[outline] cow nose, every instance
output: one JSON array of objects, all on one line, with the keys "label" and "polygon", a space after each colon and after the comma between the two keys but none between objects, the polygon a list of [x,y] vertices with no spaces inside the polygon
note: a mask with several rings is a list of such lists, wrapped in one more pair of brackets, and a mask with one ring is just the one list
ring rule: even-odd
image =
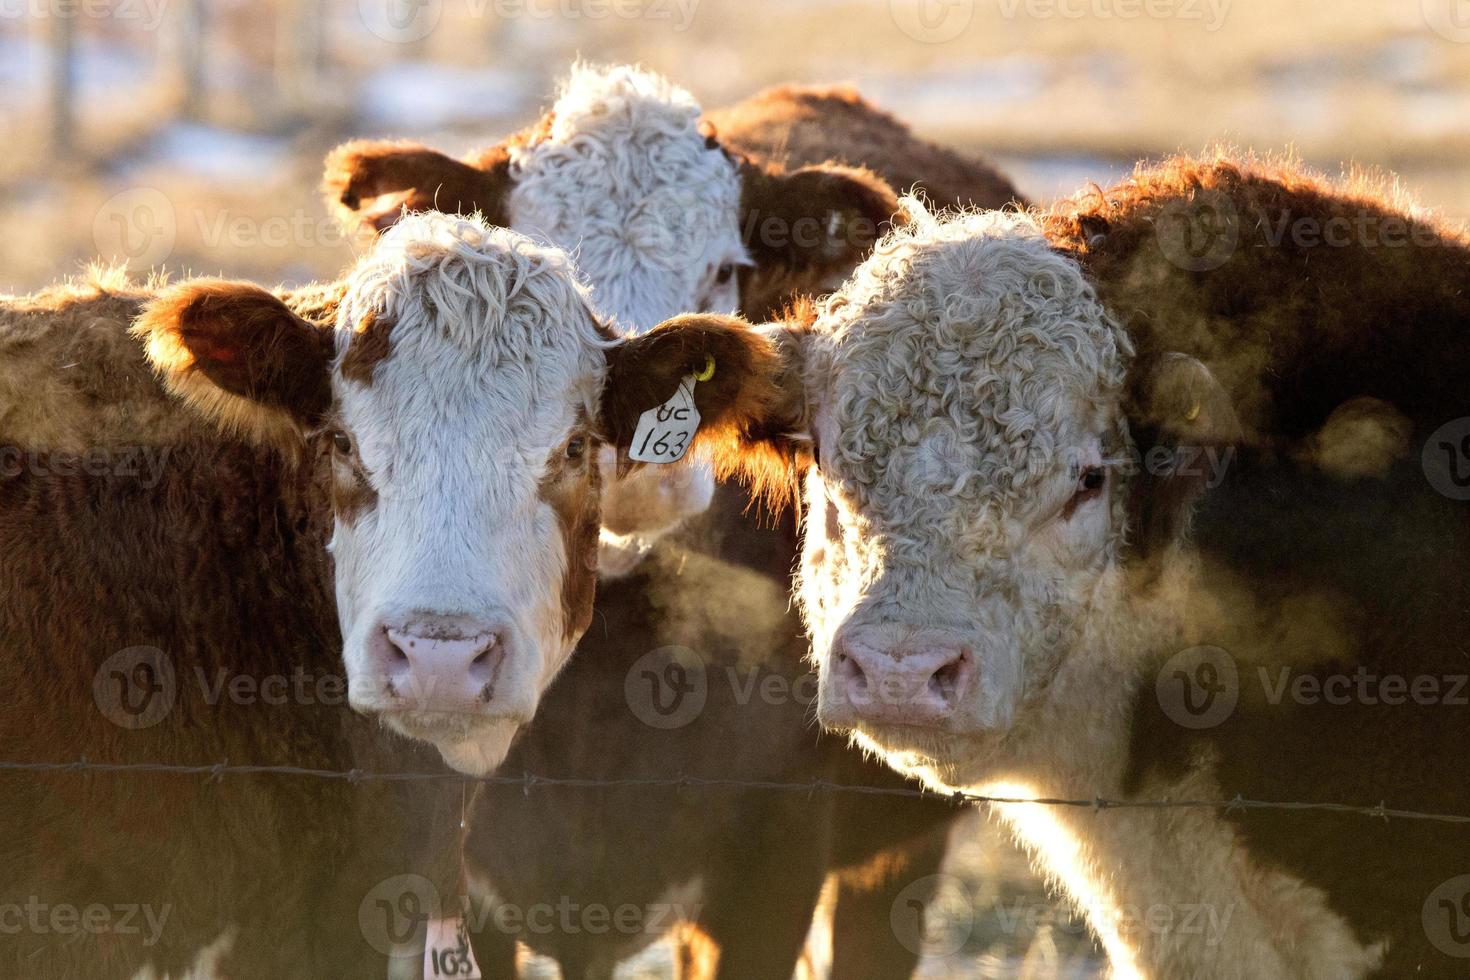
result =
[{"label": "cow nose", "polygon": [[969,647],[953,638],[921,634],[901,643],[888,645],[861,635],[838,639],[833,650],[833,674],[826,712],[835,724],[870,722],[924,726],[941,725],[953,716],[966,695],[974,674],[974,657]]},{"label": "cow nose", "polygon": [[422,710],[474,711],[487,700],[498,666],[505,656],[506,630],[492,623],[461,617],[417,617],[381,624],[372,651],[390,692],[404,707]]}]

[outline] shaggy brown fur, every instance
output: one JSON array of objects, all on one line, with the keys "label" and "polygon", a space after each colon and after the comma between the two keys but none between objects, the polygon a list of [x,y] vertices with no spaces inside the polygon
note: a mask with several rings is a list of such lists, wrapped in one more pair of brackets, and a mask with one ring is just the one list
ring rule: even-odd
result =
[{"label": "shaggy brown fur", "polygon": [[[990,165],[915,136],[906,124],[871,104],[852,88],[785,85],[769,89],[733,106],[706,114],[722,142],[733,152],[748,159],[756,170],[794,171],[813,166],[839,164],[863,168],[900,193],[918,187],[939,206],[973,206],[992,209],[1026,202],[1012,183]],[[872,240],[850,252],[846,269],[834,263],[820,269],[776,254],[742,276],[742,312],[756,320],[770,319],[794,296],[830,292],[871,248]],[[892,216],[892,206],[880,221]]]},{"label": "shaggy brown fur", "polygon": [[[306,467],[287,467],[275,453],[216,438],[179,442],[156,487],[126,477],[25,471],[0,481],[0,686],[6,691],[0,718],[0,757],[18,761],[207,764],[223,761],[329,768],[438,769],[437,754],[394,739],[347,709],[326,543],[329,526],[323,457]],[[381,975],[384,958],[366,945],[358,924],[358,906],[377,881],[408,870],[438,876],[415,856],[431,823],[436,791],[259,776],[198,777],[163,774],[0,774],[0,904],[145,906],[169,914],[157,946],[143,948],[141,935],[61,935],[47,931],[0,935],[0,975],[33,979],[131,975],[148,961],[177,977],[203,946],[233,925],[236,939],[222,966],[230,977],[316,977]],[[228,681],[300,676],[311,699],[276,705],[230,697]],[[172,668],[172,680],[150,699],[132,664],[107,661],[134,647],[154,647]],[[149,727],[127,728],[122,704],[173,706]]]},{"label": "shaggy brown fur", "polygon": [[990,164],[915,136],[905,123],[873,105],[852,87],[783,85],[768,89],[734,105],[706,114],[722,142],[734,152],[784,167],[797,168],[830,161],[869,168],[901,194],[917,187],[940,207],[959,206],[998,208],[1025,201],[1013,184]]},{"label": "shaggy brown fur", "polygon": [[363,385],[371,385],[376,366],[387,357],[390,351],[390,337],[394,321],[383,313],[368,313],[356,327],[355,333],[343,356],[339,367],[343,377]]},{"label": "shaggy brown fur", "polygon": [[[135,282],[119,270],[94,269],[80,278],[31,295],[0,300],[0,445],[82,454],[93,447],[163,446],[208,432],[211,427],[192,412],[181,411],[178,402],[163,389],[147,359],[144,342],[128,333],[129,324],[167,281]],[[312,322],[331,323],[345,282],[331,282],[275,292],[298,315]]]},{"label": "shaggy brown fur", "polygon": [[[1108,191],[1095,188],[1052,206],[1047,215],[1049,237],[1080,260],[1107,306],[1125,323],[1143,358],[1166,350],[1187,353],[1201,359],[1224,384],[1251,439],[1302,439],[1321,428],[1335,408],[1356,397],[1379,398],[1413,420],[1421,435],[1467,411],[1460,365],[1470,364],[1470,239],[1361,179],[1337,186],[1290,164],[1222,156],[1212,159],[1179,158],[1139,172]],[[1422,358],[1431,350],[1443,368],[1428,373]]]}]

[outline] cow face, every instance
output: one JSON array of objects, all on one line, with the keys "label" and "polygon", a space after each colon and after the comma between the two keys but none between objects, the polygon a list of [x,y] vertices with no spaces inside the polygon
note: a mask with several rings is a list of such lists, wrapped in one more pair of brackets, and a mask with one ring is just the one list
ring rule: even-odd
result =
[{"label": "cow face", "polygon": [[708,355],[725,367],[723,386],[705,386],[700,407],[713,432],[744,377],[740,328],[668,327],[621,345],[600,328],[564,254],[476,221],[425,213],[397,225],[354,270],[330,326],[301,321],[273,296],[253,286],[215,282],[182,284],[155,300],[137,326],[169,387],[222,424],[322,463],[336,521],[331,546],[351,704],[405,734],[431,742],[459,769],[480,774],[496,766],[590,621],[600,517],[597,454],[601,434],[626,429],[621,416],[660,403]]},{"label": "cow face", "polygon": [[[769,329],[786,360],[784,418],[772,418],[764,430],[808,440],[814,464],[805,473],[805,540],[797,587],[819,669],[819,716],[826,725],[852,731],[899,766],[950,786],[968,783],[963,773],[983,766],[1025,714],[1042,704],[1064,658],[1086,655],[1111,596],[1118,593],[1133,490],[1131,417],[1146,403],[1150,433],[1179,432],[1233,416],[1213,398],[1218,389],[1197,361],[1167,358],[1157,363],[1140,402],[1127,391],[1130,341],[1099,304],[1075,263],[1053,252],[1028,216],[995,214],[934,220],[913,204],[911,227],[888,238],[842,290],[801,322]],[[1159,536],[1173,527],[1161,506],[1134,519],[1135,530]]]}]

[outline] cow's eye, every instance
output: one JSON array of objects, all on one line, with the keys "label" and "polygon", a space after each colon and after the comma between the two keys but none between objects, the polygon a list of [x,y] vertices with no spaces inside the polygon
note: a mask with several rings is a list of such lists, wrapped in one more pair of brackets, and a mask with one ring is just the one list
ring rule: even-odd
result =
[{"label": "cow's eye", "polygon": [[1079,496],[1093,495],[1104,487],[1106,480],[1106,475],[1103,467],[1090,467],[1083,472],[1079,478],[1077,492]]},{"label": "cow's eye", "polygon": [[342,455],[350,455],[353,447],[352,441],[349,435],[341,430],[337,430],[332,433],[332,443],[335,450]]},{"label": "cow's eye", "polygon": [[732,263],[725,263],[718,268],[716,276],[716,284],[722,286],[728,284],[732,279],[736,270],[736,266]]},{"label": "cow's eye", "polygon": [[578,436],[573,438],[567,443],[565,453],[568,460],[575,461],[580,461],[585,457],[587,448],[587,440],[583,437]]}]

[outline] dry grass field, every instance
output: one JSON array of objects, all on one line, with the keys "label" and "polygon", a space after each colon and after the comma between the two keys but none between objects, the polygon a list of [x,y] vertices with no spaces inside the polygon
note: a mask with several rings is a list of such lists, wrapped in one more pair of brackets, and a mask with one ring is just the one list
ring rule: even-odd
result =
[{"label": "dry grass field", "polygon": [[[335,143],[354,136],[408,136],[458,152],[516,129],[551,99],[557,77],[574,58],[641,62],[680,81],[712,107],[781,81],[848,81],[934,138],[991,156],[1039,201],[1122,176],[1139,160],[1227,142],[1261,151],[1292,152],[1330,174],[1344,167],[1391,172],[1426,206],[1457,220],[1470,219],[1470,4],[1462,0],[599,0],[426,0],[427,31],[396,37],[379,19],[384,0],[222,0],[209,4],[195,112],[180,113],[186,87],[177,70],[181,3],[168,0],[111,0],[76,16],[76,135],[64,153],[52,146],[48,85],[48,0],[0,0],[0,293],[28,292],[97,260],[125,260],[137,271],[216,273],[293,283],[337,273],[358,247],[329,222],[316,190],[321,158]],[[1102,966],[1094,943],[1027,870],[1024,859],[976,813],[959,826],[926,942],[922,978],[1097,977]],[[321,38],[306,64],[288,71],[286,54],[308,21]],[[667,976],[667,950],[654,949],[622,973],[629,978]],[[813,942],[815,972],[821,974],[822,928]]]}]

